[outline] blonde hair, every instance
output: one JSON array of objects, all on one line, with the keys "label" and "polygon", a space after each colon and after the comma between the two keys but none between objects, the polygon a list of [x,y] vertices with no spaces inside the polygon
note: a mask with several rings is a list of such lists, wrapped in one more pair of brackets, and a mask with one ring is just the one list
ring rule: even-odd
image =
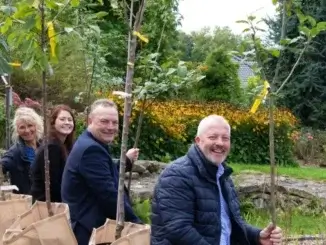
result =
[{"label": "blonde hair", "polygon": [[36,129],[36,140],[38,141],[42,139],[44,130],[43,121],[42,117],[38,115],[34,109],[27,107],[20,107],[15,111],[15,115],[12,124],[12,128],[13,130],[12,135],[12,139],[13,143],[15,143],[19,141],[19,137],[17,129],[17,124],[20,120],[26,123],[30,123],[35,125]]}]

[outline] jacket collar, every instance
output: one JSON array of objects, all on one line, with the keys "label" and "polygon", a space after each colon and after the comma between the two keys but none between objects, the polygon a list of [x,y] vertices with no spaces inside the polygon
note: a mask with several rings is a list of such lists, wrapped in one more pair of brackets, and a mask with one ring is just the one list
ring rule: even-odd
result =
[{"label": "jacket collar", "polygon": [[109,152],[110,151],[109,148],[109,144],[106,144],[100,141],[95,137],[93,135],[87,128],[84,133],[85,136],[90,138],[99,144]]},{"label": "jacket collar", "polygon": [[[26,145],[24,141],[20,136],[19,138],[16,144],[17,144],[17,147],[20,153],[21,159],[25,161],[29,161],[28,160],[25,153],[25,149],[24,149]],[[39,147],[41,143],[40,142],[36,142],[36,146],[37,148]]]},{"label": "jacket collar", "polygon": [[[216,177],[218,169],[218,167],[213,164],[207,159],[199,148],[196,144],[192,144],[187,154],[188,157],[191,161],[198,169],[201,176],[202,176],[211,182],[215,183],[216,185]],[[233,171],[232,168],[228,167],[224,161],[222,164],[224,168],[224,172],[222,176],[221,175],[221,179],[223,179],[231,175]]]}]

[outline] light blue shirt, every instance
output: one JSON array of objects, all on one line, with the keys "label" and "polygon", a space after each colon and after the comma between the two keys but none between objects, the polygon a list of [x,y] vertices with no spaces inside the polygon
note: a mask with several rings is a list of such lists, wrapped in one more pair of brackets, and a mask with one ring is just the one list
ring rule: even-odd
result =
[{"label": "light blue shirt", "polygon": [[224,168],[221,163],[218,168],[217,177],[217,185],[219,190],[220,200],[220,204],[219,202],[221,213],[221,228],[222,226],[221,232],[221,236],[219,245],[230,245],[231,226],[231,222],[229,216],[229,211],[228,206],[223,196],[219,180],[219,178],[223,175],[224,171]]}]

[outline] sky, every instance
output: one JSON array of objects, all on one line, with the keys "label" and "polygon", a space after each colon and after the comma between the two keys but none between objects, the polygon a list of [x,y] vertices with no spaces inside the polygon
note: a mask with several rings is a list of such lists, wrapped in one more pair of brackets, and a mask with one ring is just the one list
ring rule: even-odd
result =
[{"label": "sky", "polygon": [[179,7],[179,11],[183,18],[181,30],[185,31],[187,33],[199,30],[206,26],[210,27],[221,26],[219,27],[229,26],[232,31],[237,34],[240,34],[245,27],[241,24],[235,23],[237,20],[246,19],[247,15],[253,14],[259,19],[266,16],[266,15],[273,16],[275,12],[275,7],[272,3],[272,0],[180,0]]}]

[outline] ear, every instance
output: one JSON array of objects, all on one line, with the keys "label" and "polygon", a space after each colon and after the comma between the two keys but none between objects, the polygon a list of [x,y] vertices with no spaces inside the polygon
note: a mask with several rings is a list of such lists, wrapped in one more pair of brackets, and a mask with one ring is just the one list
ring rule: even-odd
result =
[{"label": "ear", "polygon": [[195,143],[198,144],[200,143],[200,137],[196,136],[195,139]]},{"label": "ear", "polygon": [[88,116],[87,121],[87,122],[89,126],[92,122],[92,120],[90,116]]}]

